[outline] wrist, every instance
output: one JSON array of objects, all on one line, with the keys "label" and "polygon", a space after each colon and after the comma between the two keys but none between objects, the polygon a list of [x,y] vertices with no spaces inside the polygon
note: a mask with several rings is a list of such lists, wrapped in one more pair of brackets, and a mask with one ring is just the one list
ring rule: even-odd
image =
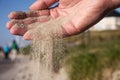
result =
[{"label": "wrist", "polygon": [[120,6],[120,0],[113,0],[114,9],[115,8],[119,8]]}]

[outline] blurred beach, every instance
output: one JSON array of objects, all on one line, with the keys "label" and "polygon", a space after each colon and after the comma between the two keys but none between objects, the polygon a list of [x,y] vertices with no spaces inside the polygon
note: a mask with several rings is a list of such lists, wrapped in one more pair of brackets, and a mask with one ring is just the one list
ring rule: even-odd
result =
[{"label": "blurred beach", "polygon": [[19,55],[16,57],[16,60],[12,61],[9,59],[8,60],[0,58],[0,80],[31,80],[30,77],[31,75],[28,71],[29,66],[28,68],[29,65],[28,65],[30,61],[28,57],[27,56]]}]

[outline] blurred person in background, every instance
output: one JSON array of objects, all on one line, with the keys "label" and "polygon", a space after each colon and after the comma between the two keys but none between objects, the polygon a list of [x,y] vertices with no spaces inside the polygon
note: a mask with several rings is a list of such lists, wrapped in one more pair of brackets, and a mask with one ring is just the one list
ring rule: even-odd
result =
[{"label": "blurred person in background", "polygon": [[5,58],[4,56],[5,59],[9,59],[10,47],[7,45],[6,44],[3,48],[4,54]]},{"label": "blurred person in background", "polygon": [[19,50],[19,49],[18,45],[15,40],[12,41],[11,50],[11,57],[10,55],[11,59],[11,60],[15,60],[17,54]]},{"label": "blurred person in background", "polygon": [[3,57],[3,52],[4,54],[3,49],[0,45],[0,58]]},{"label": "blurred person in background", "polygon": [[0,45],[0,54],[3,50],[3,49]]}]

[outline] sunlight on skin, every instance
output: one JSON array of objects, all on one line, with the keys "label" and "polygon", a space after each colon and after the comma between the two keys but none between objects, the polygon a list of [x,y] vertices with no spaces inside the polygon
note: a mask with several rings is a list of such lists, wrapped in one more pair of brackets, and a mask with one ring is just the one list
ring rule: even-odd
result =
[{"label": "sunlight on skin", "polygon": [[[112,10],[120,6],[120,0],[87,0],[59,0],[59,6],[56,7],[52,9],[48,9],[49,6],[50,8],[50,5],[58,1],[58,0],[38,0],[30,6],[30,10],[32,10],[33,11],[25,12],[13,12],[9,14],[9,18],[11,19],[13,19],[6,24],[6,25],[8,29],[9,29],[12,34],[17,35],[23,36],[27,33],[25,32],[29,32],[29,30],[37,28],[36,27],[36,26],[31,27],[33,28],[29,28],[29,25],[38,22],[42,23],[50,20],[50,18],[55,19],[57,19],[59,17],[63,17],[63,21],[64,19],[66,20],[64,24],[62,23],[61,22],[61,26],[65,32],[64,36],[69,36],[81,33],[82,32],[95,24],[99,21],[108,13]],[[25,28],[21,28],[17,25],[15,24],[24,24],[25,26]],[[31,37],[30,39],[32,39]],[[17,26],[19,27],[16,27]]]}]

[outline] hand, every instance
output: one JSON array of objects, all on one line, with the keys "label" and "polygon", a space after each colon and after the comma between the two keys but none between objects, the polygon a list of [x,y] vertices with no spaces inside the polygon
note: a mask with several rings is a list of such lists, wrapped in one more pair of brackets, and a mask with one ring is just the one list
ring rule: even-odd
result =
[{"label": "hand", "polygon": [[[58,19],[56,18],[61,17],[66,20],[66,23],[64,24],[61,23],[61,26],[65,32],[64,35],[66,36],[70,36],[76,34],[78,34],[82,32],[92,26],[99,21],[110,11],[120,6],[120,1],[118,0],[85,0],[60,0],[59,2],[59,6],[52,9],[48,9],[49,6],[50,8],[50,5],[58,1],[56,0],[38,0],[29,8],[32,10],[40,10],[36,12],[32,11],[28,13],[20,12],[12,13],[8,16],[12,19],[16,19],[17,20],[13,20],[7,23],[7,28],[10,29],[11,33],[17,35],[22,35],[26,39],[31,39],[33,38],[29,38],[27,34],[27,36],[24,36],[32,29],[37,27],[33,26],[34,27],[30,28],[29,27],[30,24],[34,24],[36,22],[44,22],[49,21],[49,20],[48,16],[54,19]],[[14,27],[16,23],[17,24],[19,23],[24,23],[26,25],[26,29],[18,28],[19,27]],[[35,20],[31,20],[31,18],[35,18]],[[45,17],[41,19],[40,17]]]}]

